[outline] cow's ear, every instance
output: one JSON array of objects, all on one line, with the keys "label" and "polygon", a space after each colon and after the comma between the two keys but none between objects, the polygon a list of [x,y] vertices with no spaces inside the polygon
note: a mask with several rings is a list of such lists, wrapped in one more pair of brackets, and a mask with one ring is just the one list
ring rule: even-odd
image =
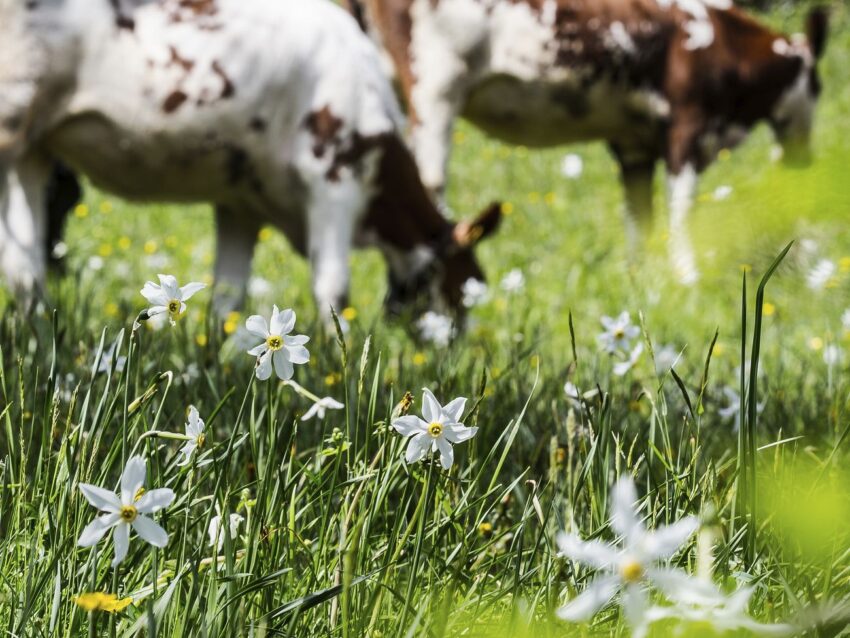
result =
[{"label": "cow's ear", "polygon": [[492,234],[498,229],[503,215],[501,203],[496,202],[491,204],[472,221],[462,221],[455,225],[452,235],[455,244],[463,248],[467,248],[471,247]]},{"label": "cow's ear", "polygon": [[806,29],[808,42],[812,52],[816,59],[820,59],[825,50],[828,33],[828,13],[825,7],[819,7],[811,10],[807,17]]}]

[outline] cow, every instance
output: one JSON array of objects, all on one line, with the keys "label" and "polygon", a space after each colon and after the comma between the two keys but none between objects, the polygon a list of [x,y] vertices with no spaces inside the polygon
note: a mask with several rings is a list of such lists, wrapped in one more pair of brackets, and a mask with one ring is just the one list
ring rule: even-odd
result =
[{"label": "cow", "polygon": [[411,124],[409,139],[426,186],[438,198],[444,190],[454,122],[460,116],[497,139],[534,148],[596,140],[606,142],[618,164],[625,193],[625,219],[631,254],[638,254],[651,227],[654,169],[661,159],[667,165],[670,218],[670,252],[677,277],[686,284],[698,280],[697,265],[686,229],[686,219],[694,199],[698,178],[722,149],[735,147],[760,120],[770,123],[789,163],[803,163],[810,158],[809,142],[815,104],[821,89],[816,65],[824,50],[827,32],[827,14],[817,9],[809,15],[807,36],[785,37],[766,28],[726,0],[345,0],[350,11],[385,52],[408,108]]},{"label": "cow", "polygon": [[222,315],[243,304],[255,241],[262,224],[274,224],[312,265],[312,292],[321,311],[345,307],[349,285],[349,257],[352,247],[376,246],[386,258],[389,282],[388,305],[393,310],[416,301],[445,309],[461,309],[462,287],[467,279],[484,280],[472,248],[496,229],[502,211],[493,204],[474,220],[455,223],[445,218],[430,199],[402,137],[404,119],[389,81],[382,72],[379,52],[347,12],[328,0],[169,0],[0,0],[0,267],[13,288],[30,299],[44,287],[48,242],[61,226],[61,216],[79,197],[74,174],[86,175],[95,186],[124,198],[145,202],[208,202],[214,204],[216,224],[215,307]]}]

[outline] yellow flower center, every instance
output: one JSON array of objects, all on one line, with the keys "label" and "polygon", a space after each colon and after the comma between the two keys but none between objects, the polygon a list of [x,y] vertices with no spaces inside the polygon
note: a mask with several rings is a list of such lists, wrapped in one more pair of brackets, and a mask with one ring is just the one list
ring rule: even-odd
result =
[{"label": "yellow flower center", "polygon": [[202,433],[197,436],[196,441],[197,445],[199,448],[203,447],[205,443],[206,437],[205,433]]},{"label": "yellow flower center", "polygon": [[614,333],[615,338],[620,339],[622,339],[625,335],[625,331],[622,329],[617,329]]},{"label": "yellow flower center", "polygon": [[644,572],[643,566],[637,561],[632,559],[629,559],[622,563],[620,568],[621,576],[626,583],[633,584],[637,583],[642,579]]},{"label": "yellow flower center", "polygon": [[138,512],[137,507],[130,505],[123,505],[120,510],[120,517],[122,521],[129,524],[133,522],[137,518]]},{"label": "yellow flower center", "polygon": [[266,343],[269,349],[273,351],[279,351],[283,346],[283,341],[282,337],[276,335],[272,335],[267,338]]},{"label": "yellow flower center", "polygon": [[178,315],[181,307],[181,302],[175,299],[169,301],[167,308],[168,312],[172,315]]},{"label": "yellow flower center", "polygon": [[437,438],[441,436],[443,431],[443,424],[438,422],[433,422],[429,424],[427,431],[432,438]]}]

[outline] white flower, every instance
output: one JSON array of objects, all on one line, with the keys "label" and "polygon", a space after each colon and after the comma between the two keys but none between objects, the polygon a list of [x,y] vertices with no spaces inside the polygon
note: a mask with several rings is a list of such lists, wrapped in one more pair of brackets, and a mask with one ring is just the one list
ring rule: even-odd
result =
[{"label": "white flower", "polygon": [[61,259],[65,257],[68,252],[68,248],[67,244],[63,241],[59,241],[53,246],[51,254],[53,258],[57,259]]},{"label": "white flower", "polygon": [[258,276],[254,276],[249,279],[248,290],[251,297],[262,297],[268,295],[272,290],[272,284],[267,280]]},{"label": "white flower", "polygon": [[184,384],[188,384],[200,378],[200,368],[196,362],[190,362],[186,367],[182,374],[181,373],[181,378]]},{"label": "white flower", "polygon": [[198,410],[193,406],[189,406],[187,423],[185,425],[186,436],[190,437],[180,451],[180,453],[184,457],[178,462],[178,466],[184,466],[189,463],[194,452],[198,449],[204,446],[206,438],[204,421],[200,418]]},{"label": "white flower", "polygon": [[417,327],[425,340],[430,341],[439,346],[444,347],[448,345],[454,333],[453,321],[450,317],[431,311],[427,311],[417,322]]},{"label": "white flower", "polygon": [[92,271],[99,271],[103,268],[104,264],[104,260],[99,256],[95,255],[90,257],[87,262],[87,268]]},{"label": "white flower", "polygon": [[503,278],[500,284],[501,288],[506,292],[511,293],[516,293],[521,291],[525,285],[525,277],[520,269],[513,269]]},{"label": "white flower", "polygon": [[291,379],[294,373],[294,364],[307,364],[310,358],[308,350],[304,346],[310,339],[304,335],[289,335],[295,326],[296,316],[293,310],[287,309],[281,312],[274,304],[270,322],[260,315],[251,315],[246,322],[246,329],[255,336],[262,338],[263,342],[249,350],[248,354],[257,357],[256,375],[259,380],[267,380],[271,375],[272,367],[279,378],[285,381]]},{"label": "white flower", "polygon": [[301,418],[302,421],[307,421],[317,415],[320,420],[325,418],[326,410],[330,409],[335,410],[343,409],[345,407],[343,403],[337,401],[331,397],[324,397],[315,402]]},{"label": "white flower", "polygon": [[108,530],[114,528],[113,537],[115,548],[113,567],[121,563],[128,553],[130,528],[132,527],[141,538],[152,545],[161,548],[168,544],[168,534],[154,521],[142,514],[152,514],[170,505],[176,496],[169,488],[155,489],[141,493],[146,475],[146,462],[144,458],[137,456],[129,459],[121,477],[121,496],[103,488],[82,483],[78,486],[89,503],[104,513],[86,526],[76,543],[82,547],[89,547],[98,543]]},{"label": "white flower", "polygon": [[564,391],[570,404],[576,407],[581,406],[581,395],[576,385],[569,381],[567,381],[564,386]]},{"label": "white flower", "polygon": [[[741,422],[741,398],[737,391],[731,387],[725,386],[722,391],[728,402],[726,407],[718,409],[718,414],[725,419],[734,419],[733,431],[737,432],[740,428]],[[757,412],[760,414],[764,409],[766,404],[763,402],[757,405]]]},{"label": "white flower", "polygon": [[583,541],[575,535],[562,532],[557,537],[560,554],[572,560],[605,571],[603,575],[596,577],[582,593],[556,612],[560,618],[574,622],[586,622],[612,600],[618,592],[622,592],[621,604],[625,617],[637,635],[642,634],[649,603],[647,594],[643,585],[648,581],[655,584],[666,594],[675,593],[683,600],[702,600],[703,585],[680,570],[658,566],[659,562],[668,560],[697,530],[699,521],[694,517],[687,517],[669,526],[662,527],[653,532],[646,530],[635,508],[637,494],[632,480],[624,477],[613,487],[611,495],[611,528],[623,538],[621,547],[597,541]]},{"label": "white flower", "polygon": [[471,308],[482,304],[486,302],[489,296],[489,290],[486,283],[476,278],[469,278],[464,283],[462,287],[463,301],[463,305],[467,308]]},{"label": "white flower", "polygon": [[726,185],[721,185],[716,188],[713,193],[713,197],[715,201],[723,201],[729,198],[733,191],[733,187]]},{"label": "white flower", "polygon": [[146,264],[148,268],[155,269],[162,269],[166,267],[169,263],[169,259],[167,255],[160,253],[156,253],[147,256],[146,260]]},{"label": "white flower", "polygon": [[583,174],[583,160],[581,156],[574,154],[568,154],[564,156],[561,165],[561,172],[564,177],[571,179],[577,179]]},{"label": "white flower", "polygon": [[616,319],[608,316],[603,316],[600,321],[605,331],[597,336],[597,340],[602,349],[611,354],[618,352],[628,352],[631,347],[631,340],[639,335],[640,329],[636,326],[631,324],[629,312],[623,311]]},{"label": "white flower", "polygon": [[844,311],[841,318],[842,324],[845,331],[850,331],[850,308]]},{"label": "white flower", "polygon": [[[211,518],[208,530],[210,540],[209,545],[216,546],[218,551],[221,552],[224,545],[224,533],[222,532],[221,517],[220,513],[217,514]],[[245,520],[239,513],[231,513],[229,516],[229,535],[232,542],[237,538],[239,525]],[[218,511],[218,506],[215,507]]]},{"label": "white flower", "polygon": [[644,348],[643,343],[639,342],[631,352],[626,360],[615,363],[613,370],[614,374],[621,377],[626,375],[637,363],[641,356]]},{"label": "white flower", "polygon": [[114,362],[116,372],[122,372],[126,363],[126,356],[120,355],[116,357],[115,354],[117,346],[117,342],[112,344],[109,348],[101,353],[100,361],[98,366],[97,373],[107,373],[111,371]]},{"label": "white flower", "polygon": [[392,422],[393,428],[405,437],[410,437],[405,457],[406,462],[411,464],[423,459],[429,451],[439,451],[442,468],[447,470],[452,466],[454,458],[452,445],[471,439],[478,431],[478,427],[466,427],[460,421],[467,399],[462,397],[455,399],[445,406],[441,406],[431,391],[426,388],[423,392],[422,413],[424,419],[411,415],[398,418]]},{"label": "white flower", "polygon": [[[704,600],[691,604],[679,604],[672,606],[655,606],[648,610],[645,616],[647,623],[652,623],[667,619],[674,619],[703,626],[709,625],[722,634],[744,630],[759,635],[785,636],[794,633],[794,627],[782,624],[771,625],[757,622],[746,613],[749,600],[753,592],[752,588],[744,588],[727,597],[717,589],[706,583]],[[676,635],[688,635],[686,631],[678,630]]]},{"label": "white flower", "polygon": [[658,374],[665,374],[675,366],[681,358],[681,354],[676,348],[671,345],[664,345],[655,352],[655,358],[656,370]]},{"label": "white flower", "polygon": [[843,353],[840,347],[834,344],[829,344],[824,349],[823,358],[825,363],[829,366],[833,366],[839,364],[843,358]]},{"label": "white flower", "polygon": [[823,289],[829,282],[836,272],[836,264],[828,259],[821,259],[807,275],[807,284],[810,289],[817,290]]},{"label": "white flower", "polygon": [[175,325],[175,320],[187,310],[185,302],[200,290],[206,287],[204,283],[193,282],[179,288],[176,278],[170,275],[159,274],[160,286],[148,280],[140,292],[152,306],[147,309],[147,316],[151,317],[166,313],[172,325]]}]

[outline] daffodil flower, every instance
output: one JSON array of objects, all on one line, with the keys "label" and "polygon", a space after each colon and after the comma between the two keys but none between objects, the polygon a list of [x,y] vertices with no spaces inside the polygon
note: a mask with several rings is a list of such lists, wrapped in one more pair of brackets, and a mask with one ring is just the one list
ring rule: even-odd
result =
[{"label": "daffodil flower", "polygon": [[639,335],[640,329],[631,323],[629,312],[624,311],[616,319],[605,315],[600,320],[605,331],[598,335],[597,340],[601,348],[605,351],[612,354],[618,352],[629,352],[632,340]]},{"label": "daffodil flower", "polygon": [[292,378],[294,371],[294,364],[305,364],[309,362],[309,352],[304,346],[310,339],[304,335],[288,335],[294,328],[297,315],[290,309],[280,311],[275,304],[269,323],[260,315],[250,316],[246,322],[246,328],[253,335],[262,339],[261,343],[248,351],[249,354],[258,358],[256,370],[257,379],[266,380],[271,376],[272,368],[280,379],[286,381]]},{"label": "daffodil flower", "polygon": [[188,439],[179,452],[184,457],[178,462],[178,466],[186,466],[190,461],[192,456],[196,450],[204,446],[206,438],[204,421],[200,418],[198,410],[194,406],[190,406],[188,414],[187,422],[185,426],[186,435]]},{"label": "daffodil flower", "polygon": [[200,290],[206,287],[204,283],[193,282],[179,288],[176,278],[170,275],[159,274],[160,286],[150,281],[146,282],[144,286],[140,292],[151,305],[146,312],[148,318],[166,313],[172,325],[175,325],[175,320],[181,316],[186,310],[185,302]]},{"label": "daffodil flower", "polygon": [[392,422],[393,428],[404,436],[410,438],[404,459],[410,464],[422,460],[429,451],[439,451],[441,464],[444,469],[450,469],[454,460],[453,445],[470,439],[477,433],[478,427],[466,427],[460,421],[467,399],[460,397],[442,407],[431,391],[426,388],[423,392],[422,418],[412,415],[400,417]]},{"label": "daffodil flower", "polygon": [[169,488],[155,489],[141,493],[145,481],[146,471],[146,462],[144,458],[136,456],[129,459],[121,477],[121,497],[105,488],[83,483],[79,486],[81,491],[90,504],[104,513],[85,527],[76,544],[81,547],[89,547],[98,543],[109,530],[113,528],[114,552],[113,568],[121,563],[128,553],[130,531],[131,527],[143,540],[160,549],[168,544],[168,534],[157,523],[143,514],[152,514],[170,505],[176,496]]},{"label": "daffodil flower", "polygon": [[698,520],[693,517],[687,517],[678,522],[651,532],[646,530],[635,508],[637,496],[634,484],[630,479],[623,478],[615,485],[611,494],[611,528],[622,537],[622,546],[595,541],[584,541],[572,534],[560,533],[557,538],[560,554],[572,560],[604,571],[578,596],[556,612],[560,618],[574,622],[586,622],[621,592],[621,604],[625,617],[637,635],[641,635],[646,624],[645,614],[649,607],[645,584],[651,581],[667,594],[681,592],[686,587],[697,596],[703,584],[680,570],[658,566],[659,562],[668,560],[698,529]]}]

